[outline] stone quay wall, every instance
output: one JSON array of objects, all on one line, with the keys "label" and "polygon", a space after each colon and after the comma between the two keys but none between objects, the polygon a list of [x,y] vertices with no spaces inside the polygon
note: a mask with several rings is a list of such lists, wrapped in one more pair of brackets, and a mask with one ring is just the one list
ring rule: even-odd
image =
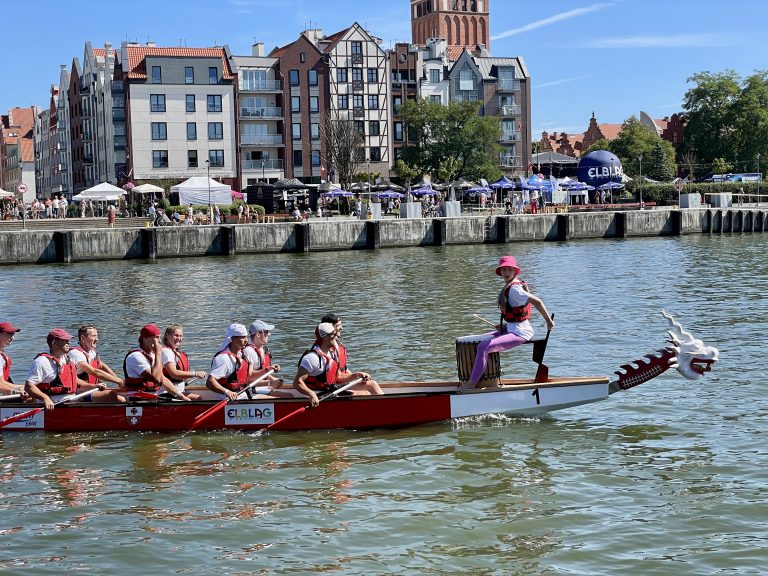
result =
[{"label": "stone quay wall", "polygon": [[659,209],[623,212],[601,212],[421,219],[390,219],[363,221],[343,219],[315,220],[299,223],[288,223],[103,229],[0,231],[0,264],[55,263],[118,259],[152,259],[199,256],[229,256],[252,253],[331,251],[355,249],[376,249],[415,246],[441,246],[459,244],[504,243],[530,241],[567,241],[573,239],[589,239],[764,232],[768,225],[768,208],[705,208],[701,209]]}]

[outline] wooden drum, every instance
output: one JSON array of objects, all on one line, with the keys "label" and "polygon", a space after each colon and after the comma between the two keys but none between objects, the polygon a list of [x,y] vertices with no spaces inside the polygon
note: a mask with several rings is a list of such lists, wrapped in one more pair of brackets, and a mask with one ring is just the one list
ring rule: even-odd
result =
[{"label": "wooden drum", "polygon": [[[456,354],[458,377],[461,382],[465,383],[469,381],[476,356],[479,343],[483,340],[483,335],[474,335],[461,337],[456,339]],[[500,385],[501,368],[500,367],[500,357],[499,353],[492,353],[488,355],[486,367],[481,378],[476,386],[477,388],[496,387]]]}]

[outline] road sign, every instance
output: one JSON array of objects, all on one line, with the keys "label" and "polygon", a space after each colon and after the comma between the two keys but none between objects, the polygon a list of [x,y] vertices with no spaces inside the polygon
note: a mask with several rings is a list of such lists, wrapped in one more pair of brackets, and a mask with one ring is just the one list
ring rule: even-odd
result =
[{"label": "road sign", "polygon": [[683,191],[685,184],[686,183],[682,180],[678,180],[674,185],[676,191],[680,192]]},{"label": "road sign", "polygon": [[23,183],[19,183],[17,186],[17,190],[20,194],[24,194],[27,190],[27,185]]}]

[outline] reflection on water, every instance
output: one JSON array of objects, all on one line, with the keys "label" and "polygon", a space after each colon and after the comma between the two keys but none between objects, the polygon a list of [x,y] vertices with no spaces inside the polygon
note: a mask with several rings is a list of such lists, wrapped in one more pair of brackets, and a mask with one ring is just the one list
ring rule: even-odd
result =
[{"label": "reflection on water", "polygon": [[[0,572],[147,574],[169,569],[182,574],[304,574],[324,572],[351,574],[660,574],[761,573],[767,539],[764,500],[766,448],[755,440],[765,436],[768,393],[761,363],[764,304],[768,287],[764,260],[768,239],[757,235],[498,245],[222,258],[4,268],[0,290],[18,295],[1,318],[23,326],[11,349],[17,382],[53,325],[73,330],[86,321],[99,325],[101,357],[118,368],[144,322],[184,324],[186,348],[195,368],[205,369],[228,323],[262,318],[277,324],[271,340],[276,360],[290,371],[311,341],[313,325],[328,310],[342,314],[351,366],[369,370],[379,379],[438,379],[455,374],[454,337],[483,330],[471,314],[495,318],[493,302],[500,287],[492,269],[499,256],[511,251],[522,264],[524,277],[559,318],[545,358],[553,374],[604,374],[663,345],[667,323],[656,311],[668,307],[696,336],[721,349],[721,361],[706,381],[689,383],[672,373],[602,402],[535,419],[487,416],[400,430],[254,434],[0,434],[0,531],[6,552],[0,560]],[[506,373],[531,373],[534,367],[526,354],[504,356]],[[58,285],[74,287],[61,304],[51,300],[50,279],[55,273]]]}]

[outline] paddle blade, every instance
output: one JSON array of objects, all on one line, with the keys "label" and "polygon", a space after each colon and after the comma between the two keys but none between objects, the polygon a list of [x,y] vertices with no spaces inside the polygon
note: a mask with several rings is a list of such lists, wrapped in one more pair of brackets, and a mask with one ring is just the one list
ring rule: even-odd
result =
[{"label": "paddle blade", "polygon": [[16,422],[32,416],[42,411],[43,407],[42,406],[37,408],[23,412],[0,421],[0,428],[7,426]]},{"label": "paddle blade", "polygon": [[257,431],[255,435],[261,435],[265,432],[270,429],[293,416],[303,412],[308,409],[308,406],[304,406],[290,413],[271,424]]},{"label": "paddle blade", "polygon": [[190,429],[190,431],[194,430],[199,427],[202,423],[226,405],[228,399],[224,399],[210,408],[205,411],[196,417]]}]

